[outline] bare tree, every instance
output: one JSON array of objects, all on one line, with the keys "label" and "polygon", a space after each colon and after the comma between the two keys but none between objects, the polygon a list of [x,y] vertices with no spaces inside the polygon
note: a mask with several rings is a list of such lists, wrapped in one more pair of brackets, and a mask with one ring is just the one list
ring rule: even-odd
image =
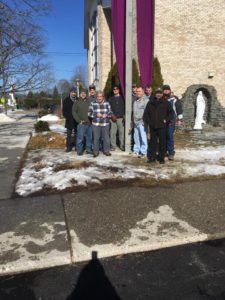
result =
[{"label": "bare tree", "polygon": [[49,64],[43,62],[44,57],[43,53],[44,45],[44,41],[41,32],[41,27],[35,22],[35,17],[46,15],[50,9],[50,4],[49,0],[18,0],[4,1],[0,0],[0,77],[3,93],[9,92],[10,87],[10,82],[13,82],[16,90],[19,91],[35,90],[45,86],[53,78]]},{"label": "bare tree", "polygon": [[86,86],[87,82],[87,67],[84,65],[77,65],[74,70],[74,75],[72,76],[71,81],[72,85],[76,85],[76,80],[78,79],[80,80],[80,84],[84,87]]},{"label": "bare tree", "polygon": [[59,92],[61,95],[61,97],[64,97],[68,95],[70,90],[70,88],[71,86],[69,81],[65,79],[62,79],[58,82],[57,87],[57,88]]}]

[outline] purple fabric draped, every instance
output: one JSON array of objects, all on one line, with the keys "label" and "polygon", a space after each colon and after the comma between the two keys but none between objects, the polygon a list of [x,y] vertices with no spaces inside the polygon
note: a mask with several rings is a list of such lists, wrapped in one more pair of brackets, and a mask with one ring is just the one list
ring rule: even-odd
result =
[{"label": "purple fabric draped", "polygon": [[125,31],[126,9],[126,0],[112,0],[111,16],[112,22],[112,32],[115,50],[116,59],[118,75],[121,87],[121,91],[124,96],[125,86]]},{"label": "purple fabric draped", "polygon": [[154,0],[136,0],[137,10],[137,35],[138,57],[140,70],[141,80],[142,84],[144,87],[152,82],[152,69],[153,63],[154,41]]}]

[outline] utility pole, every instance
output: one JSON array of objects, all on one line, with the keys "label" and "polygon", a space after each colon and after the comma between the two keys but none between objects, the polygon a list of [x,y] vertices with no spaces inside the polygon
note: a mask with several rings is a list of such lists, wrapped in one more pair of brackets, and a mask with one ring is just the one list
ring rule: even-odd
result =
[{"label": "utility pole", "polygon": [[126,27],[125,31],[126,41],[125,61],[126,59],[125,66],[126,64],[125,71],[125,104],[126,102],[125,113],[125,151],[129,153],[131,149],[131,138],[130,134],[131,124],[132,100],[132,44],[133,32],[132,34],[133,28],[133,0],[126,0]]}]

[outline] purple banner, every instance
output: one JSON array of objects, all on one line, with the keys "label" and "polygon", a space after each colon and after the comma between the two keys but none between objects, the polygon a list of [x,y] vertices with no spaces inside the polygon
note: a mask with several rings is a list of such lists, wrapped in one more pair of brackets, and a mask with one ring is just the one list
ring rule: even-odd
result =
[{"label": "purple banner", "polygon": [[154,0],[136,0],[137,10],[137,39],[138,57],[140,70],[141,80],[142,84],[144,87],[152,82],[152,68],[153,64],[154,42]]},{"label": "purple banner", "polygon": [[111,11],[112,21],[112,32],[115,50],[116,59],[118,75],[121,87],[121,91],[124,96],[125,86],[125,31],[126,9],[126,0],[112,0],[112,7]]}]

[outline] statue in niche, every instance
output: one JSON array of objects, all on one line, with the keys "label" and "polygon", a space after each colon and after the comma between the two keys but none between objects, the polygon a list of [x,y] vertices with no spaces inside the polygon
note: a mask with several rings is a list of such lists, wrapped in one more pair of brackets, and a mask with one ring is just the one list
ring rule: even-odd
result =
[{"label": "statue in niche", "polygon": [[203,118],[205,111],[205,106],[206,106],[202,91],[199,91],[198,96],[197,94],[196,105],[196,115],[194,127],[193,129],[197,129],[198,130],[202,129],[202,124],[206,124],[205,120]]}]

